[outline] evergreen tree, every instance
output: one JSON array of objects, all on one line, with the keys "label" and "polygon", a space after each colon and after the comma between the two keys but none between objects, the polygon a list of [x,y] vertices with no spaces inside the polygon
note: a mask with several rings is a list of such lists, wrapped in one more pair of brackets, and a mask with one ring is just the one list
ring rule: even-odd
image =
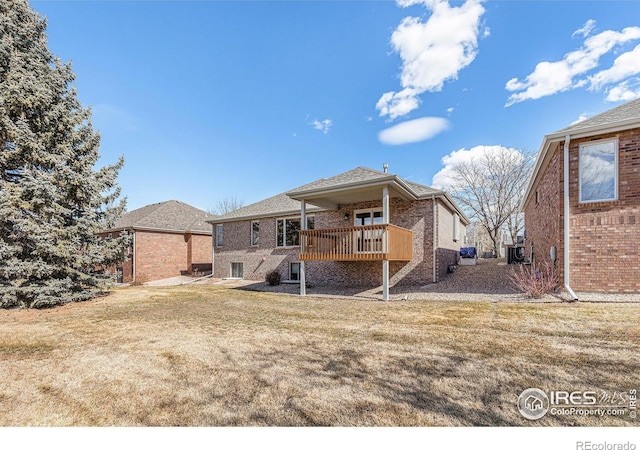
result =
[{"label": "evergreen tree", "polygon": [[92,298],[104,288],[108,276],[100,274],[96,269],[122,261],[128,237],[123,235],[108,239],[98,238],[96,232],[112,227],[125,208],[116,179],[123,162],[122,158],[114,165],[96,169],[100,136],[92,127],[90,110],[80,105],[73,84],[75,77],[69,64],[63,64],[48,49],[46,34],[46,21],[29,7],[27,0],[0,0],[0,305],[4,307],[44,307]]}]

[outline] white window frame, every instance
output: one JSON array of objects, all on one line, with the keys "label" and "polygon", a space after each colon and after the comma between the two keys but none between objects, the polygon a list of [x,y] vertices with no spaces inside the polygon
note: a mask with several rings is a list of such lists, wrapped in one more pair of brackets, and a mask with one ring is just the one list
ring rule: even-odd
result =
[{"label": "white window frame", "polygon": [[[366,231],[356,230],[353,237],[354,242],[358,242],[363,248],[354,248],[354,253],[372,254],[377,253],[384,253],[385,241],[383,235],[374,230],[364,230]],[[378,207],[372,208],[354,210],[353,215],[353,226],[362,226],[357,224],[358,216],[359,214],[368,213],[371,220],[371,225],[375,225],[374,220],[374,213],[379,212],[381,213],[382,224],[384,222],[383,207]]]},{"label": "white window frame", "polygon": [[[301,216],[295,216],[293,217],[284,217],[276,219],[275,233],[276,243],[276,248],[290,248],[299,247],[299,245],[286,245],[286,232],[287,228],[286,225],[287,221],[301,221]],[[278,238],[278,222],[283,220],[283,245],[279,245]],[[309,225],[309,220],[314,220],[314,228],[315,226],[315,215],[307,215],[307,229],[310,229],[308,225]]]},{"label": "white window frame", "polygon": [[216,227],[216,247],[222,247],[224,242],[223,235],[224,237],[224,229],[223,224],[217,224]]},{"label": "white window frame", "polygon": [[[619,190],[618,186],[619,182],[619,161],[618,140],[617,138],[586,142],[579,145],[578,165],[578,176],[579,198],[579,204],[585,204],[601,202],[609,202],[618,200]],[[583,200],[583,181],[582,176],[583,168],[582,166],[583,150],[590,147],[604,145],[609,144],[613,145],[614,165],[613,196],[609,198],[604,198]]]},{"label": "white window frame", "polygon": [[[250,245],[254,247],[258,246],[259,244],[259,233],[260,221],[255,220],[257,221],[251,221],[250,228]],[[258,230],[254,234],[254,224],[258,224]]]},{"label": "white window frame", "polygon": [[[369,213],[371,220],[371,224],[375,224],[373,222],[374,217],[373,216],[374,213],[377,212],[383,213],[383,209],[382,207],[378,207],[376,208],[371,208],[355,210],[353,212],[353,225],[356,226],[357,216],[359,214],[365,213]],[[381,217],[384,222],[384,218],[382,215]]]}]

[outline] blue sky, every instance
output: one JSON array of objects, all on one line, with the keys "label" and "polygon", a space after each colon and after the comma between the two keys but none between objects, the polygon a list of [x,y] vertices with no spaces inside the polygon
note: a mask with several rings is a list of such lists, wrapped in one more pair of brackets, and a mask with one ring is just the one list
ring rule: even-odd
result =
[{"label": "blue sky", "polygon": [[415,182],[446,188],[446,167],[494,145],[536,152],[544,135],[640,96],[640,1],[479,1],[412,0],[296,1],[153,1],[31,0],[32,7],[48,19],[49,48],[65,63],[71,60],[81,103],[92,107],[94,127],[102,133],[101,165],[114,163],[121,154],[126,161],[118,179],[131,209],[173,198],[207,210],[223,199],[234,196],[249,204],[323,177],[328,177],[362,165],[380,170],[386,161],[391,172]]}]

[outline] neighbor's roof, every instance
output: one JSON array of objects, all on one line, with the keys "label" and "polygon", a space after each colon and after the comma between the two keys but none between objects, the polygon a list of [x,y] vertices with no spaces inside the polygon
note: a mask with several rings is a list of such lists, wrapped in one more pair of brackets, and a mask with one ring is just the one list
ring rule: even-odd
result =
[{"label": "neighbor's roof", "polygon": [[[299,214],[301,206],[300,200],[315,197],[311,202],[317,201],[318,196],[335,191],[345,191],[344,198],[348,198],[351,189],[355,190],[361,188],[388,184],[392,185],[397,192],[401,192],[403,197],[414,200],[423,199],[433,196],[440,198],[459,214],[463,221],[468,223],[468,219],[447,193],[443,191],[416,183],[405,181],[396,175],[363,167],[359,167],[329,178],[323,178],[267,199],[215,218],[209,223],[219,223],[237,220],[245,220],[257,218]],[[312,205],[308,202],[306,210],[310,212],[322,210],[327,208]]]},{"label": "neighbor's roof", "polygon": [[551,155],[549,152],[553,144],[558,143],[565,140],[568,135],[572,139],[576,139],[621,131],[640,127],[640,98],[639,98],[580,122],[576,123],[545,136],[541,145],[521,206],[522,211],[532,196],[534,187],[540,175],[544,172],[544,168],[548,165]]},{"label": "neighbor's roof", "polygon": [[206,221],[215,218],[215,216],[182,202],[174,200],[149,205],[124,214],[116,223],[112,230],[129,229],[138,229],[159,230],[177,232],[190,232],[211,234],[211,225]]}]

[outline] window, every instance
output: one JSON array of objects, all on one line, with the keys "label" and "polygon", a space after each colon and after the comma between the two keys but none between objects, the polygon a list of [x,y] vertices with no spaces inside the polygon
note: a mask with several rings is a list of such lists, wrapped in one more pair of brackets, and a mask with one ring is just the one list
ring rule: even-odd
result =
[{"label": "window", "polygon": [[231,277],[234,278],[238,278],[242,279],[243,277],[243,263],[239,262],[232,262],[231,265]]},{"label": "window", "polygon": [[375,208],[377,209],[359,210],[355,211],[354,218],[354,226],[360,226],[376,224],[383,224],[383,217],[382,208]]},{"label": "window", "polygon": [[251,224],[251,231],[250,242],[251,246],[258,246],[259,244],[259,221],[252,221]]},{"label": "window", "polygon": [[290,265],[289,275],[289,279],[292,281],[300,281],[300,263],[298,262],[291,262]]},{"label": "window", "polygon": [[579,154],[579,195],[580,203],[617,200],[618,192],[618,163],[617,140],[605,140],[587,143],[580,145]]},{"label": "window", "polygon": [[[279,247],[298,246],[299,244],[300,218],[293,218],[291,219],[276,219],[276,246]],[[314,229],[314,225],[315,221],[313,216],[307,216],[307,229]]]},{"label": "window", "polygon": [[216,226],[216,246],[219,247],[223,246],[223,226],[224,225],[220,224]]},{"label": "window", "polygon": [[[354,232],[354,237],[356,244],[356,253],[379,253],[384,251],[383,232],[382,228],[374,230],[366,230],[362,231],[358,230]],[[354,226],[360,226],[383,224],[383,213],[382,208],[372,208],[374,209],[358,210],[354,211]]]}]

